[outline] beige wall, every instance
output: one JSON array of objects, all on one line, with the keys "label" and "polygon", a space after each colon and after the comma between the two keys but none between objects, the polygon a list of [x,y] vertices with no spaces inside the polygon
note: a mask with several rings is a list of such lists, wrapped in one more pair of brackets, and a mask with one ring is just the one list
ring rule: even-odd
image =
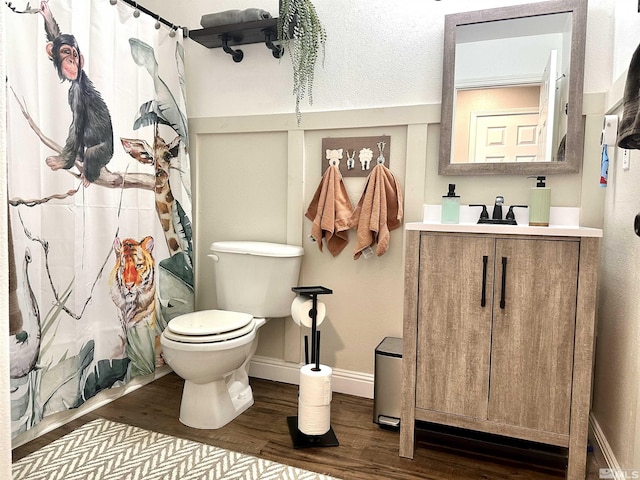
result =
[{"label": "beige wall", "polygon": [[[195,201],[196,295],[198,308],[215,308],[213,271],[207,255],[211,241],[237,239],[289,242],[305,248],[300,285],[324,285],[335,292],[320,299],[327,305],[327,316],[322,328],[322,360],[336,369],[366,374],[373,374],[375,346],[386,336],[402,336],[403,273],[403,230],[392,231],[389,251],[381,257],[353,260],[354,232],[346,249],[335,258],[309,239],[311,222],[304,217],[304,213],[321,179],[322,137],[391,135],[390,167],[405,194],[405,221],[420,221],[423,203],[439,203],[450,182],[456,183],[463,203],[492,203],[497,194],[505,195],[506,203],[527,203],[532,181],[522,176],[445,177],[437,175],[440,104],[432,105],[304,114],[304,129],[298,128],[293,115],[275,115],[198,119],[191,119],[189,127],[192,137],[192,166]],[[604,194],[598,186],[599,158],[598,133],[588,128],[583,174],[549,177],[553,206],[574,206],[592,210],[590,215],[585,215],[584,225],[597,227],[602,225],[602,199]],[[292,363],[300,362],[302,339],[305,333],[288,318],[269,321],[261,332],[258,355]],[[366,179],[348,177],[343,180],[354,205],[358,202]],[[589,115],[586,124],[601,124],[601,115]]]},{"label": "beige wall", "polygon": [[[220,240],[256,240],[294,243],[305,248],[299,285],[324,285],[335,292],[320,299],[327,305],[327,316],[322,326],[322,361],[335,367],[356,372],[373,373],[373,349],[386,336],[402,336],[403,229],[392,231],[389,251],[381,257],[353,260],[355,231],[350,232],[351,243],[334,259],[325,248],[322,253],[310,237],[311,222],[303,215],[321,179],[323,161],[322,139],[326,137],[391,135],[390,166],[404,193],[407,164],[412,161],[423,167],[427,123],[439,120],[439,106],[395,109],[390,116],[386,110],[374,110],[305,115],[305,130],[298,129],[293,116],[281,115],[234,118],[192,119],[189,130],[194,139],[192,156],[195,200],[196,294],[198,308],[216,308],[213,272],[207,255],[210,242]],[[296,363],[302,360],[302,340],[307,331],[296,326],[290,318],[270,320],[261,331],[258,355]],[[358,202],[367,177],[345,178],[344,182],[353,205]],[[420,137],[408,148],[408,124],[424,123]],[[420,178],[417,200],[413,204],[421,206],[424,187]],[[415,209],[413,220],[418,220],[422,207]]]},{"label": "beige wall", "polygon": [[[633,225],[635,215],[640,213],[640,151],[630,150],[630,169],[624,171],[622,167],[622,149],[612,148],[610,152],[609,186],[606,191],[604,237],[602,242],[599,286],[599,305],[592,413],[592,428],[605,439],[605,456],[609,455],[621,469],[640,473],[640,239],[634,234]],[[622,116],[621,97],[625,73],[609,92],[609,113]]]},{"label": "beige wall", "polygon": [[[630,169],[622,170],[622,150],[614,148],[609,151],[610,160],[609,179],[604,205],[604,234],[601,251],[601,266],[599,274],[599,301],[593,399],[592,404],[592,428],[609,466],[622,469],[618,478],[630,478],[640,472],[640,240],[633,232],[634,216],[640,212],[640,151],[630,150]],[[612,50],[614,78],[606,92],[603,110],[608,114],[623,115],[622,98],[630,60],[640,41],[640,17],[635,0],[616,0],[613,5],[614,40]]]}]

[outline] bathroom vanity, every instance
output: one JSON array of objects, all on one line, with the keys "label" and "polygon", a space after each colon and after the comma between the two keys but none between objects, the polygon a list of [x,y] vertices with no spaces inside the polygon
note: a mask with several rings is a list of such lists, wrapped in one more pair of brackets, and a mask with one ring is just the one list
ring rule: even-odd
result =
[{"label": "bathroom vanity", "polygon": [[403,369],[399,456],[413,458],[416,420],[457,427],[568,448],[569,453],[567,479],[583,479],[585,474],[594,340],[596,285],[601,230],[576,227],[537,227],[471,224],[407,223],[406,228]]}]

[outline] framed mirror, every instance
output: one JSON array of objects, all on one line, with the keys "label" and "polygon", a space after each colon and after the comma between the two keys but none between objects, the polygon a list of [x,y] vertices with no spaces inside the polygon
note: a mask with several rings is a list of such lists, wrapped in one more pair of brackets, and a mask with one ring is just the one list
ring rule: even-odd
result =
[{"label": "framed mirror", "polygon": [[515,174],[540,175],[580,172],[582,160],[584,131],[582,107],[587,0],[552,0],[536,3],[445,15],[443,82],[439,170],[440,175]]}]

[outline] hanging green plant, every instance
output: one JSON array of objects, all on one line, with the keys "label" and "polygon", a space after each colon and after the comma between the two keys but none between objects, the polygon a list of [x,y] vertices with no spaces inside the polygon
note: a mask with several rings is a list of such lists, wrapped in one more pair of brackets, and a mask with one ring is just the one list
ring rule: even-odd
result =
[{"label": "hanging green plant", "polygon": [[313,102],[313,88],[315,67],[320,47],[322,47],[323,63],[326,38],[326,32],[321,23],[315,8],[311,0],[281,0],[278,24],[278,37],[289,53],[292,62],[293,72],[293,92],[296,102],[295,109],[297,121],[299,126],[301,121],[300,102],[306,95],[311,106]]}]

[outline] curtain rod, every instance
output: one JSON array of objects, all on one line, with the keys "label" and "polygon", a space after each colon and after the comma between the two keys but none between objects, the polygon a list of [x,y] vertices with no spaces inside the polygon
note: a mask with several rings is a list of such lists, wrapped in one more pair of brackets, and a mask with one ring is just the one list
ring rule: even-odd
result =
[{"label": "curtain rod", "polygon": [[172,29],[183,29],[183,38],[188,38],[188,28],[177,25],[169,21],[155,13],[149,10],[135,1],[131,0],[120,0],[131,6],[148,15]]}]

